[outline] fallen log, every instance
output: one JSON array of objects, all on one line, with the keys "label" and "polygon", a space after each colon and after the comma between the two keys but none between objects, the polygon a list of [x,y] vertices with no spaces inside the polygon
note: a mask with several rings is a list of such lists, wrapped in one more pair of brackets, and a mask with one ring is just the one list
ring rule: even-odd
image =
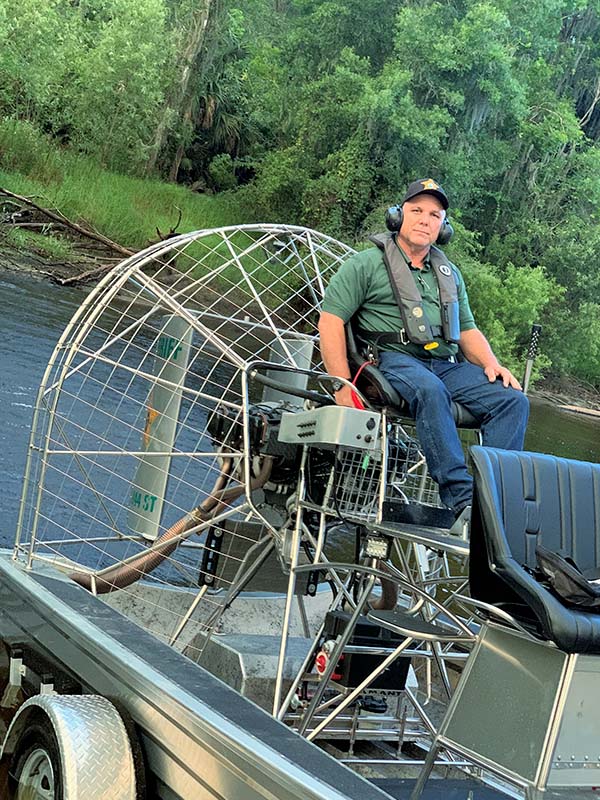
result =
[{"label": "fallen log", "polygon": [[86,228],[70,220],[59,211],[52,211],[39,205],[28,197],[22,196],[0,187],[0,195],[12,198],[27,206],[33,208],[55,222],[58,222],[81,235],[93,240],[99,242],[114,251],[125,256],[130,256],[134,254],[134,251],[124,247],[101,234]]},{"label": "fallen log", "polygon": [[[134,255],[136,251],[127,248],[99,233],[72,221],[59,211],[53,211],[43,207],[30,198],[12,192],[0,186],[0,195],[18,201],[12,205],[22,204],[21,206],[30,207],[53,222],[50,223],[26,222],[15,222],[7,223],[19,227],[33,228],[51,224],[59,225],[64,228],[70,229],[91,242],[99,244],[119,255],[127,257]],[[103,263],[72,276],[62,278],[56,275],[51,276],[53,280],[61,285],[67,286],[82,283],[97,278],[114,267],[114,261],[110,256],[106,256]],[[168,234],[164,235],[157,229],[160,242],[178,235],[176,231],[181,221],[182,215],[181,209],[177,208],[179,215],[177,224],[171,228]],[[87,246],[92,248],[92,243]],[[159,258],[156,263],[161,263]]]}]

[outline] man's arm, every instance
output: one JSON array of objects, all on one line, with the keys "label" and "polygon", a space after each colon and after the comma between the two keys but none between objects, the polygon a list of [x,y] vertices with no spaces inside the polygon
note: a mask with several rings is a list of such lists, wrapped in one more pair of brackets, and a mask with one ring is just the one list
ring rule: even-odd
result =
[{"label": "man's arm", "polygon": [[460,342],[460,347],[468,361],[482,367],[490,382],[494,382],[497,378],[501,378],[505,387],[510,386],[518,390],[522,389],[520,383],[508,369],[500,365],[485,336],[477,328],[461,331]]},{"label": "man's arm", "polygon": [[[319,321],[320,347],[321,353],[327,372],[333,376],[350,379],[351,375],[347,357],[347,351],[344,320],[328,312],[322,312]],[[344,386],[335,396],[336,404],[345,406],[354,407],[351,387]]]}]

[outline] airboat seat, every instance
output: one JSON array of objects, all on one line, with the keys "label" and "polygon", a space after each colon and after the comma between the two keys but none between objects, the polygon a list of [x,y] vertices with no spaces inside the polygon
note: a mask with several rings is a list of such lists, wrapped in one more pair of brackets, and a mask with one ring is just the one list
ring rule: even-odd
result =
[{"label": "airboat seat", "polygon": [[475,493],[471,524],[470,555],[470,589],[475,599],[503,607],[524,624],[537,636],[553,643],[565,653],[600,654],[600,614],[564,605],[530,573],[536,566],[535,546],[539,540],[547,549],[571,557],[586,576],[598,577],[600,564],[600,465],[533,453],[514,452],[476,446],[471,451],[474,467]]},{"label": "airboat seat", "polygon": [[[348,362],[353,375],[359,374],[357,385],[364,395],[377,406],[390,407],[404,416],[411,416],[407,403],[376,366],[367,360],[358,343],[352,320],[345,325]],[[479,423],[468,410],[458,403],[452,402],[452,410],[455,423],[459,428],[479,429]]]},{"label": "airboat seat", "polygon": [[525,800],[540,800],[544,797],[573,797],[600,785],[600,719],[596,711],[600,682],[600,614],[565,605],[529,572],[536,566],[536,542],[572,557],[586,576],[595,576],[600,562],[600,465],[533,453],[506,451],[476,446],[471,449],[475,483],[471,525],[469,573],[471,596],[477,604],[487,604],[487,614],[410,799],[420,799],[438,753],[443,749],[462,756],[475,765],[524,790]]}]

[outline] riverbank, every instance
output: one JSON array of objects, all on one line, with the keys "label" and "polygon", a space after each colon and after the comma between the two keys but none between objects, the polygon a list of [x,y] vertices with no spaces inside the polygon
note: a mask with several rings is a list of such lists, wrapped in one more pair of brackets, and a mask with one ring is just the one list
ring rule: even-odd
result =
[{"label": "riverbank", "polygon": [[539,380],[532,394],[538,398],[571,413],[582,413],[591,412],[591,417],[600,414],[600,393],[592,387],[587,386],[570,379],[568,391],[565,385],[566,379],[558,380],[550,377]]},{"label": "riverbank", "polygon": [[[17,272],[23,272],[49,279],[60,284],[71,279],[74,279],[90,266],[89,261],[83,253],[80,257],[67,260],[53,258],[31,249],[25,250],[8,242],[0,233],[0,263],[2,267]],[[113,259],[107,255],[104,265],[109,269]]]},{"label": "riverbank", "polygon": [[[0,153],[0,221],[27,234],[44,233],[51,239],[68,238],[67,226],[60,222],[71,222],[121,245],[136,252],[157,240],[179,232],[251,221],[253,209],[244,204],[243,194],[223,191],[219,193],[190,191],[187,187],[150,178],[143,178],[111,172],[88,157],[65,150],[58,151],[42,137],[30,142],[31,160],[26,163],[7,158],[5,152]],[[40,216],[40,211],[46,209],[54,214],[54,218]]]},{"label": "riverbank", "polygon": [[[69,218],[63,211],[51,204],[40,205],[40,201],[0,186],[0,258],[9,269],[42,275],[62,285],[93,285],[108,271],[125,259],[152,245],[178,235],[184,217],[182,209],[176,206],[172,210],[178,215],[174,224],[164,230],[155,223],[154,228],[155,235],[142,238],[143,228],[152,229],[153,218],[149,215],[134,236],[123,239],[110,238],[125,231],[118,228],[111,230],[111,236],[99,232],[95,225],[79,214]],[[211,215],[205,215],[206,227],[217,228],[232,224],[222,202],[215,200]],[[121,203],[135,204],[138,198],[140,180],[126,178],[130,185],[130,194],[127,199],[121,198]],[[188,231],[196,227],[188,221],[183,230]],[[199,202],[210,203],[210,198],[195,198]],[[194,197],[184,189],[177,187],[178,191]],[[160,190],[154,200],[161,195]]]},{"label": "riverbank", "polygon": [[203,228],[216,228],[251,220],[239,197],[227,192],[215,195],[193,193],[185,187],[106,172],[82,157],[64,156],[65,165],[59,181],[46,182],[16,173],[0,172],[0,252],[11,267],[39,272],[58,282],[94,281],[104,272],[127,257],[155,243],[183,232]]}]

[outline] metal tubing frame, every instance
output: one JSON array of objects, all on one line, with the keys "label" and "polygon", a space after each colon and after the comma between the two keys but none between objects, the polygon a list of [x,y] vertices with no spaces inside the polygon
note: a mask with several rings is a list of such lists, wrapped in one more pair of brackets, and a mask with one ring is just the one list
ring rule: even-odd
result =
[{"label": "metal tubing frame", "polygon": [[[301,734],[305,734],[311,719],[317,711],[319,702],[326,688],[328,682],[347,643],[351,637],[359,617],[367,601],[373,586],[375,577],[390,577],[373,566],[369,567],[346,564],[335,564],[338,569],[342,567],[351,571],[359,571],[369,575],[371,580],[367,581],[368,593],[363,592],[352,615],[329,657],[328,665],[324,674],[320,677],[320,681],[298,729]],[[408,636],[348,695],[344,698],[339,706],[306,737],[311,741],[352,702],[416,639],[420,638],[418,633]],[[464,635],[451,637],[453,641],[472,641],[474,637],[471,631],[465,627],[458,618],[454,618],[453,622]],[[396,578],[397,583],[403,583],[405,588],[409,589],[419,594],[423,594],[424,590],[411,586],[401,579]],[[438,613],[448,610],[438,601],[432,600],[432,604],[438,608]],[[440,639],[444,639],[443,634]]]},{"label": "metal tubing frame", "polygon": [[[287,643],[292,604],[295,593],[296,581],[296,571],[298,564],[301,536],[301,521],[302,509],[298,504],[293,532],[290,572],[282,623],[282,631],[273,700],[273,716],[278,716],[283,686],[283,675],[287,650]],[[299,495],[304,494],[305,484],[305,469],[307,454],[306,448],[304,448],[300,468],[300,478],[298,486]]]},{"label": "metal tubing frame", "polygon": [[[309,724],[316,711],[320,701],[327,687],[328,682],[347,643],[351,637],[357,622],[368,600],[375,582],[375,575],[370,575],[364,584],[362,594],[358,597],[355,608],[344,631],[338,638],[331,654],[325,671],[320,677],[320,681],[302,718],[298,731],[303,736]],[[311,734],[308,738],[313,738]]]}]

